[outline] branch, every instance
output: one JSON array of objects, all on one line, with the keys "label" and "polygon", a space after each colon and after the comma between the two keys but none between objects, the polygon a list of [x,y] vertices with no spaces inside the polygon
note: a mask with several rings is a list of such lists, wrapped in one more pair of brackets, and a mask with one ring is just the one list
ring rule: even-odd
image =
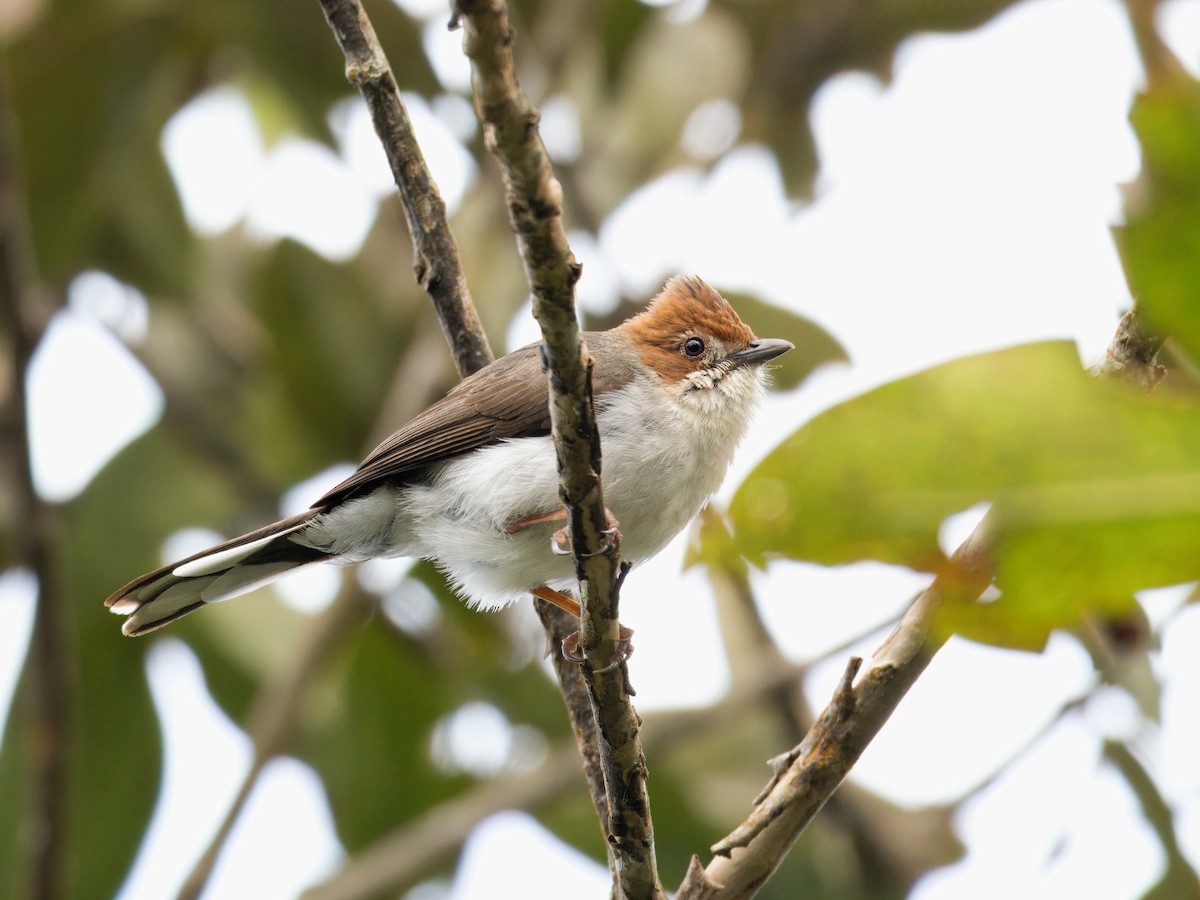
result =
[{"label": "branch", "polygon": [[991,583],[991,565],[987,547],[986,520],[955,553],[944,570],[918,598],[855,684],[862,660],[852,657],[831,702],[798,747],[772,761],[775,775],[757,800],[753,813],[741,826],[713,847],[714,859],[703,869],[695,857],[677,896],[681,900],[712,900],[752,896],[773,873],[805,827],[813,819],[939,649],[946,636],[937,634],[932,626],[938,610],[947,605],[972,601]]},{"label": "branch", "polygon": [[401,197],[414,246],[414,269],[418,283],[429,293],[460,372],[465,377],[494,359],[466,284],[456,244],[448,224],[445,205],[425,163],[392,72],[370,22],[358,0],[318,0],[345,56],[347,78],[358,87],[370,112],[377,135],[381,141]]},{"label": "branch", "polygon": [[[413,241],[417,281],[430,295],[461,375],[465,376],[492,361],[492,354],[467,288],[455,242],[446,218],[445,206],[425,164],[397,86],[371,24],[357,0],[319,0],[346,60],[346,75],[359,89],[368,107],[400,193]],[[307,629],[302,650],[293,658],[288,668],[258,693],[246,727],[255,752],[252,763],[224,819],[180,890],[179,898],[198,898],[210,877],[217,858],[265,765],[279,753],[294,724],[300,700],[323,660],[349,627],[361,602],[361,594],[345,581],[334,603]]]},{"label": "branch", "polygon": [[38,594],[27,664],[31,695],[28,751],[32,772],[30,825],[19,856],[27,880],[23,886],[30,897],[64,896],[70,857],[68,843],[69,779],[67,755],[71,716],[69,701],[73,666],[65,604],[55,565],[57,521],[50,507],[38,497],[33,482],[28,425],[27,380],[30,359],[41,339],[46,319],[36,302],[34,253],[29,234],[28,211],[20,180],[12,107],[4,67],[0,64],[0,320],[11,344],[9,351],[11,399],[5,411],[12,419],[1,424],[13,436],[9,476],[15,500],[13,514],[14,563],[28,568],[37,578]]},{"label": "branch", "polygon": [[581,666],[567,659],[559,650],[567,636],[578,629],[578,619],[541,598],[534,598],[534,606],[548,638],[548,654],[559,682],[569,720],[576,742],[577,755],[582,760],[584,773],[592,802],[599,822],[605,822],[607,814],[607,803],[603,768],[599,752],[600,741],[597,732],[597,721],[593,712],[590,694]]},{"label": "branch", "polygon": [[1166,375],[1166,370],[1158,361],[1158,355],[1164,343],[1163,337],[1147,333],[1135,307],[1122,315],[1113,339],[1108,348],[1102,361],[1091,370],[1095,376],[1107,378],[1122,378],[1149,391],[1156,387]]},{"label": "branch", "polygon": [[[879,826],[874,811],[862,798],[845,787],[828,798],[825,808],[825,820],[844,830],[853,844],[861,875],[861,890],[878,893],[889,886],[912,884],[930,861],[941,858],[936,854],[914,858],[911,835],[904,830]],[[735,686],[766,664],[786,665],[786,658],[760,614],[750,582],[749,565],[733,553],[720,564],[708,563],[707,574],[716,600],[719,628],[725,647],[731,679]],[[799,680],[782,684],[763,698],[765,709],[777,719],[782,733],[792,743],[799,743],[812,726],[815,718]],[[720,513],[711,505],[701,513],[701,542],[706,534],[715,533],[719,539],[732,540]],[[863,636],[877,630],[881,625],[864,623],[860,635],[849,637],[841,647],[832,647],[823,655],[831,659],[840,656]],[[928,848],[941,848],[937,841],[931,841]]]},{"label": "branch", "polygon": [[360,620],[366,603],[362,590],[354,579],[343,575],[341,587],[335,599],[305,631],[302,645],[285,668],[260,690],[247,717],[246,732],[252,743],[252,762],[221,824],[186,879],[177,896],[181,900],[193,900],[201,895],[212,873],[219,855],[266,764],[281,753],[298,717],[300,705],[321,664],[350,628]]},{"label": "branch", "polygon": [[[803,830],[807,827],[949,636],[934,626],[938,611],[946,606],[974,602],[991,583],[995,572],[991,556],[991,516],[986,516],[969,538],[959,547],[931,585],[919,597],[855,682],[861,661],[852,658],[828,707],[798,747],[772,761],[775,773],[744,823],[712,848],[715,858],[704,868],[695,856],[676,897],[680,900],[725,900],[752,896],[773,873]],[[1134,310],[1122,318],[1104,361],[1092,371],[1099,377],[1125,377],[1149,390],[1162,380],[1162,372],[1156,360],[1163,339],[1147,334]]]},{"label": "branch", "polygon": [[511,220],[519,240],[550,375],[550,409],[561,480],[560,492],[568,513],[575,564],[581,590],[581,646],[586,656],[584,668],[600,735],[600,755],[608,802],[607,826],[619,893],[629,897],[660,897],[643,754],[638,735],[639,720],[629,701],[632,692],[624,664],[612,665],[619,644],[617,546],[609,537],[600,479],[600,443],[592,406],[591,379],[592,361],[580,337],[573,303],[573,287],[581,271],[568,246],[561,210],[562,188],[555,178],[538,131],[538,114],[518,84],[512,50],[514,35],[503,0],[458,0],[451,26],[464,22],[464,51],[471,61],[476,110],[484,126],[485,142],[501,166]]},{"label": "branch", "polygon": [[[384,837],[352,859],[330,880],[309,890],[303,896],[304,900],[353,900],[396,892],[458,849],[481,819],[506,809],[537,810],[560,800],[578,779],[578,753],[575,747],[565,746],[550,752],[548,759],[533,772],[519,774],[503,780],[485,783],[439,805]],[[660,753],[685,745],[692,736],[711,730],[714,722],[731,723],[758,709],[760,703],[783,686],[796,683],[807,669],[803,665],[765,661],[715,706],[650,715],[644,730],[646,747]]]},{"label": "branch", "polygon": [[1124,0],[1132,32],[1145,72],[1148,87],[1191,80],[1186,68],[1159,35],[1156,20],[1160,5],[1159,0]]}]

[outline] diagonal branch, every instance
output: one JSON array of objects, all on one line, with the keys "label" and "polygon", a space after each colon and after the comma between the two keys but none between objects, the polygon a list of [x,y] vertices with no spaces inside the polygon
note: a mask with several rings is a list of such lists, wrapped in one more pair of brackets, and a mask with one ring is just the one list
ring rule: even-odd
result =
[{"label": "diagonal branch", "polygon": [[351,628],[360,622],[370,604],[356,581],[343,573],[340,590],[334,600],[313,622],[302,635],[301,644],[286,666],[260,689],[247,716],[245,731],[250,739],[253,753],[251,763],[224,818],[177,894],[177,900],[192,900],[201,896],[214,870],[218,857],[242,812],[263,770],[269,762],[282,753],[298,719],[303,699],[324,662]]},{"label": "diagonal branch", "polygon": [[[468,375],[490,362],[493,357],[466,285],[456,245],[446,217],[445,206],[425,164],[397,86],[371,24],[358,0],[320,0],[328,21],[346,57],[346,76],[359,87],[371,114],[402,199],[413,242],[417,280],[430,295],[461,375]],[[317,669],[347,631],[362,603],[358,589],[345,582],[336,600],[306,631],[301,649],[287,669],[258,693],[247,726],[254,748],[253,763],[223,821],[180,890],[180,898],[199,897],[210,878],[217,859],[263,767],[280,752],[295,725],[300,702]]]},{"label": "diagonal branch", "polygon": [[538,131],[538,113],[518,85],[512,49],[514,34],[504,0],[458,0],[452,25],[464,24],[464,51],[471,61],[476,110],[483,123],[486,144],[498,161],[503,174],[511,220],[518,235],[550,374],[550,407],[561,480],[561,494],[568,511],[575,563],[582,593],[581,645],[587,657],[584,669],[600,736],[600,755],[608,801],[607,833],[621,896],[660,897],[648,798],[645,787],[645,763],[638,735],[638,718],[629,700],[632,693],[625,665],[610,666],[619,642],[617,551],[605,533],[608,526],[600,482],[600,448],[591,395],[591,360],[580,338],[572,294],[581,269],[571,253],[562,222],[562,189],[554,175]]},{"label": "diagonal branch", "polygon": [[[949,636],[934,626],[938,611],[947,606],[974,602],[991,583],[995,572],[991,553],[991,517],[986,515],[970,537],[959,547],[931,585],[916,600],[892,634],[875,653],[868,667],[859,674],[861,660],[852,659],[828,707],[797,748],[773,760],[774,776],[755,803],[755,809],[741,825],[713,847],[714,859],[704,868],[695,856],[677,895],[678,900],[728,900],[752,896],[773,873],[801,833],[808,826]],[[1092,370],[1098,377],[1121,377],[1150,390],[1164,377],[1156,358],[1163,339],[1146,333],[1134,309],[1121,320],[1104,361]]]},{"label": "diagonal branch", "polygon": [[955,553],[947,567],[920,596],[856,682],[862,660],[851,659],[832,700],[799,746],[772,761],[775,775],[758,799],[753,813],[737,829],[713,847],[714,859],[704,868],[695,857],[677,896],[681,900],[721,900],[751,896],[770,877],[801,833],[813,819],[945,641],[932,628],[937,611],[948,604],[973,601],[991,581],[991,565],[987,547],[985,522]]},{"label": "diagonal branch", "polygon": [[425,163],[396,82],[370,21],[358,0],[318,0],[345,56],[347,78],[359,88],[382,144],[399,191],[414,244],[416,279],[430,295],[462,376],[472,373],[490,362],[493,357],[468,290],[455,241],[447,220],[445,205]]}]

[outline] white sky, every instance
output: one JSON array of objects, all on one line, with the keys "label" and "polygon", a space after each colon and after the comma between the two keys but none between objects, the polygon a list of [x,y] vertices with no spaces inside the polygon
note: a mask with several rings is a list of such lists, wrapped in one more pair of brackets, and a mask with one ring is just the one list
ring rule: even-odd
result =
[{"label": "white sky", "polygon": [[[874,384],[952,357],[1050,336],[1075,338],[1086,361],[1100,354],[1128,297],[1108,229],[1120,216],[1118,185],[1135,177],[1140,159],[1126,116],[1141,73],[1120,4],[1093,0],[1036,0],[1013,9],[977,33],[919,37],[901,47],[889,87],[857,73],[833,79],[817,96],[812,117],[823,164],[816,202],[800,209],[784,199],[771,157],[755,147],[736,151],[706,176],[699,169],[670,172],[633,195],[605,224],[598,241],[576,242],[585,266],[581,303],[604,305],[618,286],[648,295],[670,271],[696,272],[715,282],[759,292],[818,320],[847,345],[855,365],[821,373],[797,396],[775,397],[728,482],[731,488],[770,447],[812,413]],[[1177,612],[1181,593],[1160,592],[1148,603],[1156,622],[1168,622],[1155,663],[1166,684],[1162,729],[1147,729],[1129,702],[1106,692],[1054,725],[1053,712],[1091,687],[1092,666],[1073,639],[1057,638],[1042,656],[1015,654],[952,641],[864,756],[852,778],[907,805],[952,800],[981,783],[1033,741],[1019,762],[965,805],[955,824],[969,851],[965,859],[920,881],[915,898],[1136,896],[1153,882],[1163,862],[1128,790],[1098,755],[1103,737],[1144,731],[1145,763],[1178,813],[1181,843],[1192,862],[1200,864],[1199,701],[1200,612]],[[164,132],[163,147],[193,227],[210,235],[241,223],[263,241],[289,235],[336,260],[354,255],[391,183],[361,104],[350,99],[330,113],[341,142],[338,154],[293,136],[267,147],[242,96],[225,87],[194,101]],[[37,487],[49,499],[73,497],[109,456],[161,415],[162,394],[120,344],[144,334],[145,299],[99,272],[84,274],[40,349],[30,379]],[[195,858],[249,761],[245,741],[208,698],[196,662],[184,645],[167,639],[148,663],[168,746],[166,792],[124,899],[163,896]],[[639,634],[631,668],[641,710],[710,702],[728,685],[715,618],[702,575],[680,573],[679,542],[631,578],[623,617]],[[319,783],[303,765],[285,759],[271,768],[220,867],[209,896],[287,897],[337,864],[339,853]],[[922,582],[912,573],[870,563],[833,570],[790,563],[755,578],[765,617],[786,652],[805,660],[898,613]],[[606,875],[524,816],[511,813],[480,824],[453,883],[423,886],[419,899],[475,897],[503,862],[545,852],[562,874],[524,896],[557,898],[568,878],[582,896],[607,896]],[[470,108],[453,96],[430,105],[409,96],[410,111],[452,211],[477,174],[454,138]],[[4,711],[28,630],[29,578],[0,574],[0,614],[11,625],[0,634],[0,711]],[[521,726],[476,706],[446,725],[438,738],[447,748],[521,744]],[[1165,36],[1187,65],[1200,63],[1200,1],[1176,0],[1163,7]],[[464,66],[439,1],[424,37],[445,84],[461,88]],[[701,155],[729,138],[730,109],[717,103],[694,116],[682,138]],[[572,112],[561,104],[546,117],[548,144],[571,153]],[[823,705],[846,656],[816,667],[806,686],[814,705]],[[284,590],[304,608],[317,607],[332,589],[315,575]],[[967,679],[989,701],[966,709],[954,699]],[[498,763],[451,750],[448,757],[482,772]],[[517,323],[510,341],[530,339],[533,323]],[[956,727],[945,733],[946,705],[955,708]],[[56,373],[81,371],[89,376],[66,383]],[[869,655],[878,634],[856,649]]]}]

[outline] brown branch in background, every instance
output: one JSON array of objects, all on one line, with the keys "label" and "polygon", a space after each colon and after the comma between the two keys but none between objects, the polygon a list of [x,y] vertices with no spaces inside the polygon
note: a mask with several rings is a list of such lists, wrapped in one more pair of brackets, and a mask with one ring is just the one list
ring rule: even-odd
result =
[{"label": "brown branch in background", "polygon": [[[574,746],[563,746],[551,751],[547,759],[533,771],[483,783],[428,811],[385,836],[347,862],[330,880],[308,890],[302,900],[351,900],[397,893],[414,883],[459,849],[473,828],[485,817],[507,809],[537,810],[554,805],[579,782],[578,752]],[[762,707],[761,703],[783,686],[796,683],[803,675],[806,667],[785,661],[764,660],[714,706],[649,715],[643,731],[646,747],[661,754],[687,746],[688,739],[718,727],[731,727]]]},{"label": "brown branch in background", "polygon": [[15,127],[4,66],[0,64],[0,321],[9,339],[7,382],[12,392],[3,429],[13,435],[8,476],[12,487],[14,563],[30,570],[36,578],[38,591],[31,640],[26,661],[26,684],[30,693],[27,753],[31,770],[29,826],[18,855],[23,892],[31,897],[65,897],[70,855],[67,837],[70,786],[67,755],[71,719],[70,700],[74,668],[63,596],[55,565],[57,521],[52,509],[37,496],[33,481],[28,423],[27,384],[29,362],[42,336],[47,318],[37,304],[36,273],[26,202],[20,184]]},{"label": "brown branch in background", "polygon": [[511,220],[519,239],[550,374],[550,409],[561,480],[561,494],[568,511],[575,563],[582,596],[581,645],[587,657],[584,670],[598,725],[600,756],[608,801],[607,830],[620,897],[661,897],[655,857],[644,758],[638,734],[639,720],[629,700],[632,692],[624,664],[612,665],[619,643],[617,555],[615,545],[605,533],[608,527],[600,480],[600,448],[591,397],[591,360],[580,338],[572,291],[581,271],[570,250],[562,220],[562,190],[553,172],[538,131],[538,114],[518,84],[512,50],[514,35],[503,0],[458,0],[453,25],[464,23],[464,50],[471,62],[476,111],[484,125],[485,143],[501,166]]},{"label": "brown branch in background", "polygon": [[[946,606],[975,602],[994,579],[990,514],[955,552],[942,571],[915,602],[854,683],[859,661],[852,659],[832,701],[798,747],[772,762],[776,771],[746,821],[712,848],[715,856],[706,868],[695,858],[676,896],[680,900],[723,900],[751,896],[768,879],[927,666],[948,636],[934,626],[938,611]],[[1149,390],[1163,377],[1156,359],[1163,339],[1147,334],[1134,310],[1122,318],[1104,361],[1092,371],[1103,377],[1122,376]]]},{"label": "brown branch in background", "polygon": [[[357,0],[320,0],[325,15],[345,56],[347,77],[360,88],[382,143],[402,199],[413,242],[417,280],[430,295],[461,375],[466,376],[492,361],[491,351],[467,288],[455,242],[448,225],[445,206],[425,164],[397,86],[371,24]],[[362,603],[361,592],[346,579],[335,602],[307,628],[302,647],[286,670],[257,694],[246,728],[254,748],[253,762],[222,823],[180,890],[179,898],[199,897],[211,876],[216,860],[264,766],[279,753],[295,724],[300,700],[321,664],[355,620]]]},{"label": "brown branch in background", "polygon": [[354,578],[343,573],[340,590],[334,600],[313,622],[302,637],[303,643],[281,671],[258,692],[248,715],[245,730],[252,743],[252,762],[221,824],[186,879],[177,896],[181,900],[193,900],[201,895],[211,875],[219,855],[265,766],[283,751],[298,719],[301,702],[324,661],[340,640],[370,610],[370,602]]},{"label": "brown branch in background", "polygon": [[403,203],[414,246],[416,281],[429,293],[461,376],[467,376],[494,359],[466,284],[456,244],[448,224],[445,205],[425,163],[397,85],[371,23],[358,0],[319,0],[346,60],[346,77],[360,89],[386,154]]},{"label": "brown branch in background", "polygon": [[1191,80],[1186,68],[1158,34],[1156,18],[1160,4],[1159,0],[1125,0],[1124,4],[1141,60],[1145,70],[1148,87],[1186,80]]}]

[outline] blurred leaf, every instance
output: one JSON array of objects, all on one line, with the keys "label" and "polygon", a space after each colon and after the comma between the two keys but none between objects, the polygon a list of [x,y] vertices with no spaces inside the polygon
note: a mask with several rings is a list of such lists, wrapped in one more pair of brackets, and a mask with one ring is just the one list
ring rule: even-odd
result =
[{"label": "blurred leaf", "polygon": [[594,5],[603,18],[600,28],[603,35],[602,44],[605,60],[605,81],[611,85],[627,67],[629,54],[637,45],[638,39],[654,17],[654,11],[651,5],[637,0],[609,0],[609,2]]},{"label": "blurred leaf", "polygon": [[38,261],[44,277],[61,283],[86,266],[98,266],[146,290],[178,291],[184,285],[190,237],[157,145],[161,126],[178,107],[187,91],[185,70],[179,67],[158,71],[155,62],[163,47],[173,45],[170,19],[135,15],[118,22],[107,10],[48,15],[11,50],[9,58],[13,101],[18,117],[28,204],[36,212],[31,223]]},{"label": "blurred leaf", "polygon": [[[188,512],[220,501],[221,491],[214,490],[211,477],[168,439],[162,429],[155,429],[122,451],[67,510],[64,553],[64,595],[70,598],[79,677],[73,707],[71,807],[73,811],[73,896],[113,895],[134,859],[159,789],[161,758],[159,726],[151,704],[144,669],[145,654],[152,643],[123,637],[119,620],[102,607],[103,598],[126,581],[157,564],[157,551],[163,536],[188,521]],[[142,487],[131,495],[127,488],[135,471]]]},{"label": "blurred leaf", "polygon": [[590,156],[589,165],[578,173],[595,212],[606,214],[643,183],[673,165],[691,162],[684,154],[678,141],[687,118],[701,102],[738,96],[744,87],[752,49],[741,21],[727,13],[710,10],[692,21],[670,22],[660,16],[647,21],[632,45],[614,90],[597,98],[581,121],[584,144],[598,149]]},{"label": "blurred leaf", "polygon": [[795,348],[770,363],[772,386],[779,390],[789,390],[799,386],[816,368],[827,363],[849,361],[846,351],[830,333],[806,317],[764,301],[753,295],[721,290],[722,294],[734,307],[742,319],[750,324],[756,335],[763,337],[788,339],[795,344]]},{"label": "blurred leaf", "polygon": [[1179,397],[1147,396],[1084,376],[1071,344],[1055,343],[1025,346],[956,361],[882,387],[821,414],[791,436],[754,471],[735,495],[730,512],[742,549],[759,562],[775,555],[832,564],[870,558],[927,570],[938,570],[944,560],[936,535],[945,517],[984,501],[993,502],[997,580],[1004,601],[954,609],[952,625],[975,636],[1017,646],[1038,646],[1051,628],[1074,623],[1086,611],[1122,611],[1137,588],[1188,581],[1200,575],[1194,547],[1200,536],[1200,422],[1193,404]]},{"label": "blurred leaf", "polygon": [[352,854],[461,788],[466,779],[448,776],[434,769],[429,756],[429,739],[434,724],[451,706],[444,679],[383,621],[377,619],[359,631],[337,660],[327,666],[326,683],[318,693],[337,700],[333,703],[310,703],[304,718],[306,730],[297,743],[302,756],[317,769],[326,787],[340,838]]},{"label": "blurred leaf", "polygon": [[[100,606],[106,587],[100,575],[102,567],[76,566],[68,595],[77,599],[78,680],[72,738],[72,779],[70,801],[73,814],[73,896],[113,896],[129,870],[139,848],[161,784],[161,733],[152,706],[144,669],[144,650],[120,633],[119,623]],[[79,561],[86,560],[93,550],[89,547],[80,552]]]},{"label": "blurred leaf", "polygon": [[281,601],[273,588],[267,587],[238,598],[236,603],[221,603],[217,609],[202,611],[173,625],[169,633],[173,638],[184,640],[201,661],[206,687],[214,700],[234,722],[246,723],[248,713],[265,686],[293,661],[312,617],[298,612]]},{"label": "blurred leaf", "polygon": [[155,639],[129,639],[120,634],[120,620],[103,608],[102,599],[126,581],[160,564],[159,549],[164,537],[182,526],[218,522],[237,499],[236,495],[163,428],[158,426],[120,452],[66,510],[65,595],[71,598],[79,676],[74,706],[72,745],[72,793],[75,896],[112,896],[129,868],[141,842],[160,784],[160,729],[151,704],[144,669],[145,655]]},{"label": "blurred leaf", "polygon": [[727,515],[710,502],[701,512],[688,533],[689,540],[684,560],[684,570],[700,564],[741,577],[745,574],[747,567],[741,546],[732,533]]},{"label": "blurred leaf", "polygon": [[[343,75],[344,62],[324,18],[315,6],[298,16],[296,4],[280,0],[252,4],[223,0],[202,4],[155,2],[119,5],[81,1],[55,4],[5,55],[17,117],[37,257],[44,278],[61,284],[82,268],[98,266],[150,293],[186,293],[196,238],[187,228],[158,144],[164,124],[187,100],[213,83],[232,82],[248,85],[257,110],[274,111],[266,123],[274,133],[298,132],[331,142],[327,114],[332,103],[355,94]],[[374,26],[388,49],[398,82],[406,89],[432,94],[440,90],[421,47],[420,30],[393,4],[381,4],[371,12]]]},{"label": "blurred leaf", "polygon": [[1130,116],[1142,147],[1142,171],[1138,180],[1126,188],[1125,226],[1116,230],[1130,287],[1140,310],[1155,331],[1176,339],[1194,359],[1200,359],[1200,234],[1194,226],[1200,218],[1200,181],[1196,177],[1196,161],[1200,156],[1200,83],[1183,77],[1156,83],[1137,97]]},{"label": "blurred leaf", "polygon": [[346,648],[328,664],[309,694],[297,748],[325,780],[339,835],[353,853],[439,803],[475,785],[473,778],[440,770],[433,760],[430,742],[436,723],[468,702],[487,702],[499,708],[513,725],[530,725],[552,740],[568,736],[562,700],[548,676],[530,658],[513,666],[509,646],[497,629],[498,615],[469,610],[449,594],[433,564],[420,562],[409,575],[432,588],[443,611],[443,621],[417,639],[400,634],[382,613],[349,637]]},{"label": "blurred leaf", "polygon": [[443,574],[430,561],[419,561],[408,576],[427,586],[437,599],[443,620],[436,634],[425,639],[426,650],[435,655],[445,680],[452,683],[456,703],[483,699],[501,709],[511,722],[534,726],[550,740],[569,735],[569,730],[561,695],[553,678],[539,663],[545,651],[541,629],[532,631],[533,644],[524,648],[515,647],[512,637],[505,633],[503,618],[516,610],[489,611],[470,610],[451,590]]},{"label": "blurred leaf", "polygon": [[290,240],[275,246],[250,286],[253,293],[248,300],[268,336],[267,353],[245,393],[252,429],[246,435],[273,471],[290,481],[307,477],[337,459],[359,459],[367,445],[392,374],[410,339],[404,310],[372,284],[362,271],[331,263]]}]

